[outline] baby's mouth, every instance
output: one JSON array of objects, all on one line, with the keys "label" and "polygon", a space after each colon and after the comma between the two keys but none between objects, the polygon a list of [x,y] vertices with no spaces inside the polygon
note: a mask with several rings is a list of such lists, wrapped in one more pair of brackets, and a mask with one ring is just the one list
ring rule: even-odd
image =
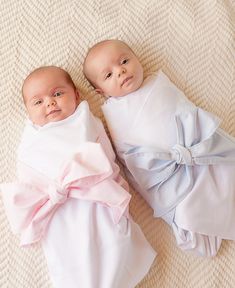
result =
[{"label": "baby's mouth", "polygon": [[51,111],[46,115],[49,116],[53,114],[57,113],[61,111],[60,109],[56,109]]},{"label": "baby's mouth", "polygon": [[123,82],[121,83],[121,87],[126,83],[134,77],[132,76],[128,76],[130,77],[125,78]]}]

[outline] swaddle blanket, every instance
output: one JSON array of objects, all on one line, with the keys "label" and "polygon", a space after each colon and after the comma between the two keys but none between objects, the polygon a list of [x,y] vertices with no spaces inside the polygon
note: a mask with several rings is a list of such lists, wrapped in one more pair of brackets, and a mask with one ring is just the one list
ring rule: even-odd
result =
[{"label": "swaddle blanket", "polygon": [[27,245],[41,240],[47,261],[52,282],[56,288],[78,287],[91,288],[135,287],[148,271],[155,257],[155,253],[145,238],[140,229],[128,215],[129,194],[124,188],[126,183],[119,175],[119,167],[114,163],[115,157],[108,139],[100,121],[91,114],[87,102],[83,100],[78,107],[74,114],[64,120],[50,123],[42,127],[37,127],[29,121],[26,125],[18,152],[18,170],[19,183],[10,183],[1,185],[6,212],[13,230],[20,233],[22,245]]},{"label": "swaddle blanket", "polygon": [[216,254],[221,244],[221,239],[235,239],[235,140],[219,128],[219,120],[211,114],[197,107],[187,99],[183,93],[171,82],[163,72],[159,71],[158,75],[153,75],[147,78],[140,89],[124,97],[110,98],[105,102],[102,108],[111,135],[118,154],[127,169],[127,175],[134,186],[142,195],[153,209],[155,217],[161,217],[172,226],[178,245],[184,250],[189,250],[204,256],[211,256]]}]

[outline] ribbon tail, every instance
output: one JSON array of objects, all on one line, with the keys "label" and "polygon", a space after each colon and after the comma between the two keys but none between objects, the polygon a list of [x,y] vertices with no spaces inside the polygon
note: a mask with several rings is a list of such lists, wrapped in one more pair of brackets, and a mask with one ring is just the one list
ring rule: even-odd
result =
[{"label": "ribbon tail", "polygon": [[45,204],[40,210],[34,217],[25,230],[24,228],[21,232],[20,239],[20,246],[27,246],[35,243],[39,241],[43,238],[46,233],[48,225],[53,216],[53,215],[56,211],[59,205],[52,207],[52,205],[49,201],[46,206]]},{"label": "ribbon tail", "polygon": [[161,217],[166,214],[177,206],[190,192],[193,186],[193,178],[192,167],[183,165],[179,165],[176,173],[175,173],[166,181],[162,183],[159,187],[150,189],[149,192],[154,192],[154,215],[157,217]]},{"label": "ribbon tail", "polygon": [[199,165],[220,165],[222,164],[235,165],[235,138],[229,135],[221,129],[218,129],[210,138],[192,147],[191,148],[191,152],[195,160],[195,163]]}]

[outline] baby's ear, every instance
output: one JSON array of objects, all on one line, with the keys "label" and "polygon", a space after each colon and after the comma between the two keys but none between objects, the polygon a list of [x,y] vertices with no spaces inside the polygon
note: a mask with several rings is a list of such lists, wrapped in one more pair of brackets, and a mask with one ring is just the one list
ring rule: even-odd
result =
[{"label": "baby's ear", "polygon": [[80,101],[80,95],[78,90],[77,88],[75,92],[76,94],[76,101],[78,105]]},{"label": "baby's ear", "polygon": [[99,88],[95,88],[96,93],[100,94],[104,96],[104,94],[103,90]]}]

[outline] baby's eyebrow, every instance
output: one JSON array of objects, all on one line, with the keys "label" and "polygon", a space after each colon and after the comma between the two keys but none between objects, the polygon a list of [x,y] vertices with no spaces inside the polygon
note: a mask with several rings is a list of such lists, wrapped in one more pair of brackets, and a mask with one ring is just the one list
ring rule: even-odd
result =
[{"label": "baby's eyebrow", "polygon": [[127,53],[124,53],[120,55],[119,60],[122,58],[126,57],[130,57],[131,56]]},{"label": "baby's eyebrow", "polygon": [[[35,95],[29,99],[28,98],[28,102],[35,102],[33,101],[37,100],[41,98],[40,95],[36,94],[38,95]],[[27,100],[26,101],[27,103]]]},{"label": "baby's eyebrow", "polygon": [[110,69],[106,68],[105,68],[101,71],[100,75],[101,73],[102,75],[107,73],[107,71],[108,73]]},{"label": "baby's eyebrow", "polygon": [[50,91],[51,94],[53,94],[59,89],[64,89],[64,86],[60,86],[56,87],[53,87]]},{"label": "baby's eyebrow", "polygon": [[37,101],[41,99],[42,98],[38,95],[36,95],[34,96],[29,99],[25,99],[25,103],[27,104],[27,103],[31,105],[35,103]]}]

